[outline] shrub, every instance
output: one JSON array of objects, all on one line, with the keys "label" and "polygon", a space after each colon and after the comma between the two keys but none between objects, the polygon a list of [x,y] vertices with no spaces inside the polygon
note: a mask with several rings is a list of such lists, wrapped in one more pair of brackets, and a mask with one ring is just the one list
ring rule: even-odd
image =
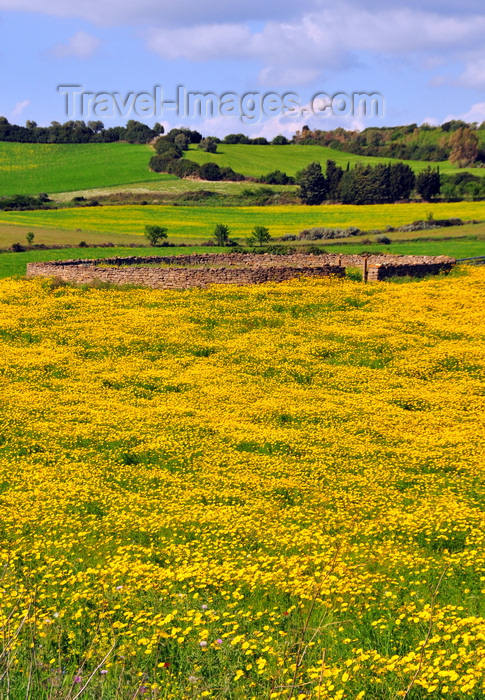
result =
[{"label": "shrub", "polygon": [[203,190],[194,190],[181,193],[176,199],[176,204],[181,204],[190,203],[197,202],[195,203],[205,202],[214,198],[218,198],[219,194],[215,191]]},{"label": "shrub", "polygon": [[228,167],[220,168],[221,179],[231,181],[241,181],[245,180],[245,176],[239,173],[236,173],[232,168]]},{"label": "shrub", "polygon": [[384,235],[380,235],[376,237],[376,242],[380,244],[388,245],[392,242],[390,238]]},{"label": "shrub", "polygon": [[241,133],[235,134],[229,134],[224,137],[223,143],[228,144],[249,144],[250,140],[247,136]]},{"label": "shrub", "polygon": [[209,162],[200,166],[199,173],[201,179],[211,181],[218,181],[222,179],[221,171],[220,167],[215,163]]},{"label": "shrub", "polygon": [[179,177],[184,178],[197,175],[199,174],[199,165],[193,161],[186,159],[182,159],[178,160],[173,160],[168,163],[166,172],[173,174]]},{"label": "shrub", "polygon": [[454,226],[460,226],[464,225],[464,221],[458,218],[440,219],[435,219],[428,216],[427,220],[418,220],[408,224],[399,227],[395,230],[402,232],[411,232],[425,230]]},{"label": "shrub", "polygon": [[27,195],[12,195],[14,196],[0,198],[0,210],[25,210],[42,208],[41,209],[46,208],[45,203],[38,198]]},{"label": "shrub", "polygon": [[274,202],[275,194],[271,188],[267,187],[260,187],[253,189],[249,188],[245,188],[241,193],[241,197],[249,201],[253,205],[263,206],[264,205],[271,204]]},{"label": "shrub", "polygon": [[276,170],[260,177],[258,181],[266,184],[279,185],[286,185],[295,183],[295,179],[284,172],[279,170]]},{"label": "shrub", "polygon": [[327,254],[327,251],[323,248],[320,247],[316,245],[310,245],[304,249],[305,254],[316,255],[320,255]]},{"label": "shrub", "polygon": [[166,172],[167,168],[169,164],[173,159],[164,155],[155,155],[150,159],[149,164],[150,169],[156,172]]},{"label": "shrub", "polygon": [[299,240],[314,240],[325,239],[346,238],[358,235],[361,231],[357,227],[339,228],[313,227],[314,228],[301,230],[298,236]]},{"label": "shrub", "polygon": [[169,136],[163,136],[158,139],[155,143],[155,149],[158,155],[170,155],[170,158],[182,158],[182,148],[176,144],[174,142]]}]

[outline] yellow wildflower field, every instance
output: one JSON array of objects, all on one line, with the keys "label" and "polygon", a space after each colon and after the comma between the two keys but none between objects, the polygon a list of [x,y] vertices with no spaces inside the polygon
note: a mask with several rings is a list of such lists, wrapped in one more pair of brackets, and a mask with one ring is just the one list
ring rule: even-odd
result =
[{"label": "yellow wildflower field", "polygon": [[485,270],[473,269],[423,281],[366,285],[348,280],[303,280],[249,287],[216,287],[182,292],[58,287],[48,281],[0,280],[0,505],[1,693],[8,698],[302,698],[480,698],[485,693],[485,486],[483,461],[485,388]]}]

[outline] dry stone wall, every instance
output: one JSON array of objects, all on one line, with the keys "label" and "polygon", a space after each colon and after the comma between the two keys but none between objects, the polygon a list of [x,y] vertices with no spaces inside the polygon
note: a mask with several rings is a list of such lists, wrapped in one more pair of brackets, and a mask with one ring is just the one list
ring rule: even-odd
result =
[{"label": "dry stone wall", "polygon": [[257,284],[271,281],[280,282],[301,276],[310,277],[344,276],[346,267],[362,267],[366,280],[376,281],[396,275],[419,276],[449,271],[455,263],[455,259],[444,257],[378,255],[346,255],[330,254],[317,256],[308,254],[276,255],[267,254],[255,255],[236,253],[219,254],[215,253],[174,256],[116,257],[99,260],[69,260],[40,263],[28,263],[27,268],[27,277],[54,277],[66,282],[80,284],[100,282],[121,285],[131,284],[164,289],[187,289],[193,287],[205,287],[211,284]]}]

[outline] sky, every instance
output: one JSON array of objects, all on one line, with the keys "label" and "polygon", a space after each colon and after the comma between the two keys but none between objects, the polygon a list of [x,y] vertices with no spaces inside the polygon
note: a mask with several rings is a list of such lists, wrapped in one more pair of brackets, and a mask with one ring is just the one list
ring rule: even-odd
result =
[{"label": "sky", "polygon": [[354,129],[415,123],[439,124],[451,118],[485,122],[485,5],[480,0],[394,0],[343,0],[242,0],[177,0],[0,0],[0,115],[19,125],[31,119],[42,125],[74,119],[101,120],[107,128],[135,118],[151,126],[158,121],[166,128],[185,126],[219,137],[231,132],[271,138],[280,133],[289,136],[304,125],[326,130],[341,126]]}]

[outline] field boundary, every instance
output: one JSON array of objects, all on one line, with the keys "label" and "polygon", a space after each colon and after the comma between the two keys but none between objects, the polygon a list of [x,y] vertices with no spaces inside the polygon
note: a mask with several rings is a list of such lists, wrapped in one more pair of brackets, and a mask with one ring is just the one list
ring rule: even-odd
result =
[{"label": "field boundary", "polygon": [[163,289],[188,289],[194,287],[206,287],[212,284],[258,284],[268,282],[280,282],[299,277],[345,277],[347,267],[361,267],[363,281],[377,281],[395,276],[410,276],[415,277],[449,272],[455,264],[455,259],[446,257],[379,255],[342,255],[332,254],[320,255],[298,254],[288,255],[224,253],[196,254],[174,256],[118,257],[94,260],[84,259],[29,263],[27,267],[27,277],[53,277],[65,282],[80,284],[104,283],[120,285],[131,284]]}]

